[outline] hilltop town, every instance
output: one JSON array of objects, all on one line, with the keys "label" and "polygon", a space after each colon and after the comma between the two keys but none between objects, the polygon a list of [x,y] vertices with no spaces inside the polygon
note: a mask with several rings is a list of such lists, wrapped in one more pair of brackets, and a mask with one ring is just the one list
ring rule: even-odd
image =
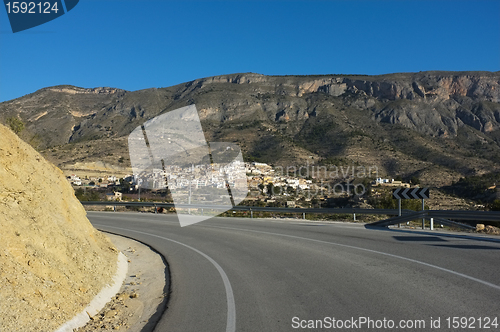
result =
[{"label": "hilltop town", "polygon": [[[410,187],[410,183],[404,183],[400,180],[378,178],[378,169],[375,165],[371,167],[357,166],[306,166],[300,167],[292,166],[286,167],[269,165],[265,163],[253,162],[242,163],[237,162],[224,166],[216,164],[210,165],[192,165],[188,167],[170,166],[164,169],[153,169],[150,173],[138,175],[128,174],[121,177],[114,174],[99,176],[80,176],[74,173],[66,177],[79,193],[94,191],[93,200],[99,199],[132,201],[142,199],[165,201],[172,200],[166,192],[179,193],[205,188],[225,189],[228,185],[232,188],[244,189],[248,186],[249,191],[244,204],[253,205],[269,206],[308,207],[330,199],[356,197],[361,203],[368,193],[380,196],[376,188],[385,187]],[[245,178],[237,177],[240,171],[245,173]]]}]

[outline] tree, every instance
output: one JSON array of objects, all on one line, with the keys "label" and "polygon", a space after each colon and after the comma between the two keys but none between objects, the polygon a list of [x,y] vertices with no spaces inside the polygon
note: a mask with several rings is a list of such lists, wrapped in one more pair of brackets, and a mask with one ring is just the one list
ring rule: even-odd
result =
[{"label": "tree", "polygon": [[75,190],[75,196],[81,201],[100,201],[101,198],[98,192],[94,190],[90,190],[88,191],[81,188],[79,188]]},{"label": "tree", "polygon": [[311,200],[311,204],[314,208],[318,208],[321,207],[320,204],[320,200],[316,197],[315,197]]},{"label": "tree", "polygon": [[412,185],[416,185],[420,184],[420,179],[418,177],[414,176],[412,178],[411,176],[410,182]]},{"label": "tree", "polygon": [[372,181],[368,178],[364,178],[361,184],[362,184],[365,190],[365,192],[367,196],[371,196]]},{"label": "tree", "polygon": [[[388,193],[382,197],[377,199],[373,199],[370,203],[377,208],[384,209],[398,209],[398,200],[393,198],[392,193]],[[402,209],[406,209],[416,211],[421,211],[421,201],[418,199],[402,199],[401,203]],[[428,206],[425,207],[428,209]]]},{"label": "tree", "polygon": [[267,193],[270,198],[274,193],[274,187],[273,182],[272,184],[271,182],[267,184]]},{"label": "tree", "polygon": [[24,124],[19,118],[15,117],[11,117],[6,120],[6,123],[15,134],[17,135],[23,131],[25,126]]},{"label": "tree", "polygon": [[131,187],[130,183],[126,181],[122,178],[119,179],[119,180],[122,193],[128,193],[130,191],[130,187]]},{"label": "tree", "polygon": [[496,211],[500,211],[500,199],[496,199],[493,203],[491,207],[491,210]]}]

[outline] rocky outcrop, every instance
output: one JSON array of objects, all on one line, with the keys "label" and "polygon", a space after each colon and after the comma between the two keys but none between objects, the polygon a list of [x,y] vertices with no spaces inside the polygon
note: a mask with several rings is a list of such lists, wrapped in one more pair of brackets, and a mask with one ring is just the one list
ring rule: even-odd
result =
[{"label": "rocky outcrop", "polygon": [[87,89],[69,86],[62,86],[46,88],[24,97],[0,104],[0,122],[5,122],[8,117],[18,117],[26,122],[26,130],[40,139],[40,147],[48,147],[76,141],[100,138],[125,136],[135,127],[146,120],[171,109],[195,103],[205,120],[222,122],[240,119],[244,121],[263,120],[275,122],[295,122],[295,126],[302,126],[309,116],[324,107],[314,96],[320,95],[329,96],[331,105],[324,109],[334,111],[340,108],[351,107],[364,111],[367,117],[375,121],[401,125],[430,136],[454,137],[462,126],[468,126],[485,133],[500,130],[500,72],[423,72],[370,76],[335,75],[327,76],[268,76],[251,73],[216,76],[196,80],[169,88],[151,89],[129,92],[114,88],[101,88]]},{"label": "rocky outcrop", "polygon": [[43,157],[4,126],[0,125],[0,221],[2,246],[0,248],[0,331],[53,331],[82,311],[112,278],[116,272],[117,252],[110,240],[91,226],[86,216],[86,212],[74,195],[74,191],[60,170],[46,161]]},{"label": "rocky outcrop", "polygon": [[[82,144],[83,153],[71,163],[97,161],[106,155],[111,163],[114,152],[90,148],[90,142],[97,140],[123,140],[133,129],[158,115],[187,105],[196,104],[207,139],[241,142],[244,153],[260,158],[264,155],[274,158],[280,151],[293,150],[285,157],[293,162],[297,151],[311,158],[348,157],[362,155],[348,150],[367,149],[380,164],[388,163],[390,172],[403,168],[387,162],[386,152],[395,150],[423,162],[429,162],[459,170],[464,174],[480,174],[500,163],[500,72],[421,72],[372,76],[350,75],[286,76],[268,76],[252,73],[223,75],[199,79],[167,88],[152,88],[132,92],[111,88],[86,89],[68,86],[46,88],[26,96],[0,104],[0,123],[14,117],[25,122],[25,130],[21,135],[27,141],[34,141],[39,149],[58,150],[67,143]],[[116,155],[123,155],[129,152],[122,149]],[[447,145],[454,146],[453,155]]]},{"label": "rocky outcrop", "polygon": [[60,87],[56,87],[48,88],[49,91],[55,92],[59,92],[69,94],[111,94],[122,93],[126,91],[124,90],[108,87],[88,88],[81,88],[70,86],[67,87],[63,86],[58,86]]},{"label": "rocky outcrop", "polygon": [[[478,72],[423,72],[421,73],[396,74],[376,76],[338,76],[302,77],[298,76],[272,77],[251,73],[220,76],[196,80],[185,85],[178,94],[178,98],[186,98],[198,91],[209,90],[211,86],[224,84],[248,86],[251,94],[260,96],[273,95],[286,96],[292,100],[296,97],[305,98],[310,94],[322,93],[335,97],[342,98],[341,103],[371,112],[374,120],[396,124],[400,124],[411,129],[430,135],[448,137],[456,135],[459,128],[463,125],[469,126],[483,132],[490,132],[500,129],[500,73]],[[265,112],[270,110],[274,113],[268,117],[277,121],[290,120],[306,120],[307,117],[292,118],[289,110],[262,103],[261,107]],[[228,102],[233,108],[237,108],[241,101],[232,99]],[[307,106],[302,106],[302,113],[310,113]]]},{"label": "rocky outcrop", "polygon": [[[336,97],[349,94],[358,99],[367,99],[371,101],[371,106],[357,102],[350,104],[362,109],[368,109],[372,111],[376,120],[393,124],[400,124],[406,127],[434,136],[454,136],[461,125],[466,125],[483,132],[489,132],[500,129],[500,75],[495,73],[459,74],[443,73],[421,73],[394,78],[390,77],[371,78],[367,79],[338,78],[329,82],[321,82],[315,81],[302,84],[309,86],[307,93],[324,92]],[[382,103],[377,108],[375,101]]]},{"label": "rocky outcrop", "polygon": [[429,101],[444,101],[458,97],[468,97],[496,103],[500,102],[500,92],[499,83],[500,75],[493,75],[492,73],[462,74],[444,73],[427,73],[408,75],[401,79],[397,79],[381,76],[379,80],[371,78],[362,80],[349,78],[339,79],[335,82],[321,87],[323,91],[334,91],[333,95],[337,96],[343,93],[348,92],[356,94],[362,92],[366,95],[381,100],[392,100],[403,99],[412,100],[420,98]]}]

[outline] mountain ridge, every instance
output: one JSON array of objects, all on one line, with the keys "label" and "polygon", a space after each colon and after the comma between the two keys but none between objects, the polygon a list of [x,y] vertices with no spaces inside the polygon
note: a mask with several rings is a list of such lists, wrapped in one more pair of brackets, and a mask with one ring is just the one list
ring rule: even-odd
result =
[{"label": "mountain ridge", "polygon": [[[92,145],[97,140],[107,140],[119,142],[122,157],[127,155],[124,138],[135,128],[147,120],[168,111],[195,103],[208,141],[232,141],[240,144],[247,159],[279,164],[318,163],[343,159],[350,162],[379,164],[384,174],[416,174],[436,165],[454,173],[454,179],[460,175],[481,174],[497,170],[500,163],[500,72],[431,72],[383,74],[375,76],[349,75],[268,76],[254,73],[240,73],[203,78],[165,88],[151,88],[134,91],[105,87],[88,89],[65,85],[43,88],[31,94],[0,104],[0,123],[11,117],[17,117],[25,123],[25,135],[37,138],[39,148],[48,151],[57,150],[68,144],[77,146]],[[85,161],[85,157],[80,155],[80,161]]]}]

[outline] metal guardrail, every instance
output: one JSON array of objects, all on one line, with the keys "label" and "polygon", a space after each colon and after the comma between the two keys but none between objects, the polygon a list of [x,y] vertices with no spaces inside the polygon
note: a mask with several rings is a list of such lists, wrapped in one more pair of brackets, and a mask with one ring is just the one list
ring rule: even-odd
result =
[{"label": "metal guardrail", "polygon": [[[332,214],[368,214],[391,215],[398,215],[398,209],[369,209],[347,208],[292,208],[270,207],[242,206],[237,205],[228,209],[228,206],[222,205],[180,204],[157,202],[134,202],[112,201],[81,201],[81,205],[94,205],[117,206],[155,207],[180,208],[223,210],[266,212],[295,213],[309,213]],[[415,212],[410,210],[401,211],[405,214]]]},{"label": "metal guardrail", "polygon": [[500,221],[500,211],[471,211],[449,210],[425,210],[429,213],[429,217],[440,218],[448,218],[460,220],[470,220],[491,221]]},{"label": "metal guardrail", "polygon": [[392,218],[379,221],[369,224],[371,226],[378,226],[385,227],[391,225],[402,223],[423,218],[428,219],[432,218],[439,223],[451,226],[457,226],[467,228],[474,228],[474,227],[455,222],[447,219],[475,221],[500,221],[500,212],[492,211],[471,211],[449,210],[426,210],[422,211],[402,210],[402,216],[398,216],[399,213],[397,209],[370,209],[348,208],[292,208],[270,207],[240,206],[235,206],[229,209],[225,206],[220,205],[178,204],[158,202],[134,202],[112,201],[81,201],[83,205],[129,206],[144,207],[184,208],[216,210],[250,211],[253,218],[253,212],[267,212],[290,213],[302,214],[305,219],[305,213],[334,214],[353,214],[355,219],[355,214],[371,214],[397,216]]},{"label": "metal guardrail", "polygon": [[[430,220],[432,225],[433,223],[434,222],[436,222],[440,224],[449,226],[462,228],[471,230],[475,230],[477,228],[473,226],[472,225],[460,223],[448,220],[449,219],[439,218],[434,218],[433,222],[431,220]],[[433,227],[431,224],[431,230]]]},{"label": "metal guardrail", "polygon": [[370,226],[376,226],[385,227],[418,219],[432,219],[439,223],[451,226],[456,226],[469,229],[476,229],[473,226],[455,222],[447,219],[450,219],[472,221],[500,221],[500,212],[492,211],[470,211],[448,210],[423,210],[425,211],[420,211],[371,223]]},{"label": "metal guardrail", "polygon": [[366,226],[382,227],[386,227],[390,225],[405,223],[413,220],[422,219],[427,219],[431,221],[431,225],[434,221],[443,225],[468,229],[476,229],[472,226],[467,224],[460,223],[443,218],[437,217],[439,218],[429,217],[427,211],[420,211],[416,212],[383,220],[372,223]]}]

